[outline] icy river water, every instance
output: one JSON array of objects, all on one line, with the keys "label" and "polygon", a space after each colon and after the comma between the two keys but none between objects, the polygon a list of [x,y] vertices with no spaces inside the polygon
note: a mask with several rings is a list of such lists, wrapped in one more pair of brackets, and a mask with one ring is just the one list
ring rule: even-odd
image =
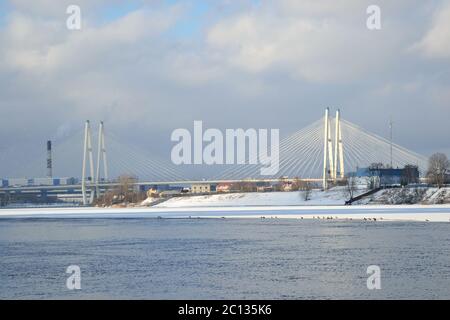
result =
[{"label": "icy river water", "polygon": [[[450,299],[450,222],[393,222],[279,219],[162,219],[142,218],[25,218],[0,218],[0,298],[27,299],[41,299],[65,298],[72,299],[135,299],[347,299],[419,299]],[[81,273],[81,290],[69,290],[66,286],[66,268],[71,265],[79,266]],[[367,267],[371,265],[380,266],[381,289],[368,290],[367,285]]]}]

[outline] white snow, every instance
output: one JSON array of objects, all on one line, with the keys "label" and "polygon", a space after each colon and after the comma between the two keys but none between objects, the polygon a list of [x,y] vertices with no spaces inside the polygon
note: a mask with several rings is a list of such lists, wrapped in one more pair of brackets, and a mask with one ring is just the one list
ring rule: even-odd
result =
[{"label": "white snow", "polygon": [[154,203],[160,200],[161,199],[150,197],[148,197],[148,198],[141,202],[140,205],[143,206],[149,206]]},{"label": "white snow", "polygon": [[450,204],[450,188],[445,188],[437,189],[439,188],[415,187],[417,188],[409,187],[397,188],[380,190],[376,193],[357,202],[357,204],[382,205],[385,204],[422,204],[426,205],[441,204]]},{"label": "white snow", "polygon": [[430,188],[429,192],[427,192],[425,196],[423,201],[428,204],[443,204],[450,203],[450,188],[446,187],[448,188],[439,188],[441,189],[435,188]]},{"label": "white snow", "polygon": [[127,218],[154,218],[158,217],[165,218],[268,218],[313,219],[330,219],[361,220],[365,219],[375,221],[417,221],[450,222],[450,205],[393,205],[387,206],[373,205],[371,206],[271,206],[221,207],[163,208],[152,207],[148,208],[64,208],[4,209],[0,210],[0,218]]},{"label": "white snow", "polygon": [[[287,192],[262,192],[218,194],[211,195],[180,197],[174,197],[155,206],[165,208],[186,207],[202,207],[206,206],[210,207],[233,206],[276,206],[299,205],[343,205],[348,198],[345,193],[344,187],[336,187],[325,192],[321,190],[312,190],[310,196],[310,200],[305,201],[303,191]],[[358,192],[365,192],[361,190]]]}]

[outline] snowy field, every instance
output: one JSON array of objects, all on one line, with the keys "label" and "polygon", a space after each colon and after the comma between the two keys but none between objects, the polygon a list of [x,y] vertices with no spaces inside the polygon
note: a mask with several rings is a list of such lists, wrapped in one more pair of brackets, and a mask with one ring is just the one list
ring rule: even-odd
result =
[{"label": "snowy field", "polygon": [[0,218],[127,218],[270,218],[311,219],[338,219],[347,220],[352,219],[356,220],[385,221],[419,221],[450,222],[450,205],[402,205],[380,206],[370,206],[256,206],[234,207],[160,208],[156,207],[146,208],[61,208],[17,209],[0,209]]},{"label": "snowy field", "polygon": [[[319,205],[344,205],[347,198],[343,187],[336,187],[325,192],[321,190],[311,190],[309,200],[305,202],[304,192],[300,191],[290,192],[273,192],[259,193],[255,192],[249,193],[230,193],[211,195],[180,197],[175,197],[155,206],[158,207],[170,208],[181,207],[199,207],[246,206],[281,206],[304,205],[312,206]],[[365,188],[354,193],[357,194],[365,192]]]}]

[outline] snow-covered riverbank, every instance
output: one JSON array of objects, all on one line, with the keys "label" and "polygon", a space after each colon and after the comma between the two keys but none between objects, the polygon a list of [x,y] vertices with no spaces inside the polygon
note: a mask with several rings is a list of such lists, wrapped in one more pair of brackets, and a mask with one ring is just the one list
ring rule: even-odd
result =
[{"label": "snow-covered riverbank", "polygon": [[[313,206],[320,205],[324,206],[329,205],[344,205],[347,198],[343,187],[336,187],[325,192],[320,190],[311,190],[308,200],[305,200],[305,195],[303,191],[287,192],[274,192],[260,193],[256,192],[246,193],[229,193],[209,195],[196,196],[174,197],[155,206],[157,207],[171,208],[182,207],[205,207],[240,206],[280,206],[303,205]],[[359,191],[364,192],[365,190]]]},{"label": "snow-covered riverbank", "polygon": [[[304,191],[282,192],[274,192],[260,193],[256,192],[246,193],[230,193],[195,196],[191,196],[175,197],[156,205],[156,207],[167,208],[176,208],[237,206],[300,206],[304,205],[309,206],[315,206],[344,205],[349,198],[348,192],[346,192],[346,187],[335,187],[325,191],[319,189],[311,190],[306,201]],[[450,188],[422,188],[402,188],[384,189],[360,200],[354,204],[363,205],[387,205],[420,204],[428,205],[439,204],[450,204]],[[368,191],[366,186],[359,186],[354,192],[354,196],[362,194]]]}]

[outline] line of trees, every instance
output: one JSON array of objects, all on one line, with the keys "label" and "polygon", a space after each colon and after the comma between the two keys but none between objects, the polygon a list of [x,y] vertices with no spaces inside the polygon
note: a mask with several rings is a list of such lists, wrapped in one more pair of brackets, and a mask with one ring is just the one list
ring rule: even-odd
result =
[{"label": "line of trees", "polygon": [[145,200],[147,196],[145,192],[141,192],[135,188],[135,183],[137,182],[137,178],[133,176],[127,175],[121,175],[117,180],[117,186],[114,188],[106,192],[95,201],[94,205],[105,206],[110,206],[116,204],[124,204],[137,203]]}]

